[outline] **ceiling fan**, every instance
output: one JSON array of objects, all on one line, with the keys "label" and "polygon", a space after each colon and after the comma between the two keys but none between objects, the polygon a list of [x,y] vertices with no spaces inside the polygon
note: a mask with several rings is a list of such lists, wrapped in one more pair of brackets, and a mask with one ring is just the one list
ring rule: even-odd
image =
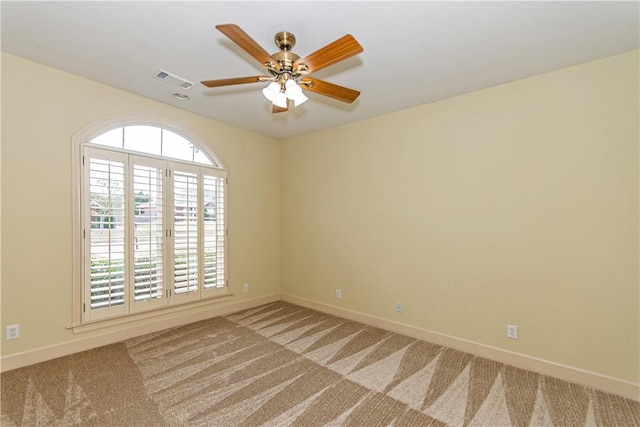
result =
[{"label": "ceiling fan", "polygon": [[261,63],[267,70],[270,76],[255,76],[201,81],[203,85],[211,88],[216,87],[248,83],[263,82],[271,82],[263,91],[264,96],[273,103],[273,113],[277,113],[287,111],[291,100],[297,106],[308,99],[301,90],[303,89],[349,103],[353,102],[361,92],[341,86],[308,76],[307,75],[363,52],[363,48],[352,35],[346,35],[302,58],[291,51],[295,43],[295,36],[288,32],[280,32],[275,35],[275,43],[281,51],[270,55],[244,31],[238,26],[234,24],[216,25],[216,28]]}]

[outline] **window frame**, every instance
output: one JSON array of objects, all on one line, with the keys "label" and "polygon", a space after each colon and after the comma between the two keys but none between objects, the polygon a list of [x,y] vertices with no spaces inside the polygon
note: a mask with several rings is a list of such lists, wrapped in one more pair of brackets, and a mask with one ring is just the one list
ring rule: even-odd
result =
[{"label": "window frame", "polygon": [[[181,125],[177,125],[170,117],[144,114],[129,115],[110,117],[88,125],[72,137],[72,147],[73,237],[72,323],[69,327],[75,333],[130,322],[148,317],[188,310],[198,306],[211,304],[226,300],[231,296],[229,289],[229,272],[228,229],[229,225],[228,210],[228,172],[220,158],[201,142],[205,138],[199,138],[196,132],[189,130],[185,131]],[[152,159],[175,165],[198,168],[224,180],[223,195],[225,207],[223,253],[224,285],[210,296],[182,302],[169,302],[148,310],[138,310],[132,309],[124,314],[95,320],[87,320],[83,314],[83,309],[86,299],[84,285],[85,257],[84,250],[85,223],[84,190],[84,177],[83,154],[85,146],[108,151],[123,153],[128,156]],[[212,161],[212,165],[181,160],[175,158],[94,144],[88,142],[93,138],[117,128],[138,125],[158,127],[172,132],[190,141]],[[168,275],[165,279],[165,289],[173,289],[172,279]],[[131,187],[129,199],[133,199],[133,189]],[[172,259],[168,256],[165,260],[172,263]],[[197,292],[203,294],[204,286]],[[199,198],[199,206],[205,203]],[[132,300],[131,307],[136,306]],[[204,217],[204,208],[201,213]],[[167,179],[168,184],[172,181]]]}]

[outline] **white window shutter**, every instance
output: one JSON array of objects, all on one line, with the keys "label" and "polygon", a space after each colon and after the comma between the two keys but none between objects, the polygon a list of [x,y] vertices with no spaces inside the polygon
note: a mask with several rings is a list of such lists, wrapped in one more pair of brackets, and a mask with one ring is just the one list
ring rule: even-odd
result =
[{"label": "white window shutter", "polygon": [[225,177],[213,175],[212,171],[204,170],[203,175],[204,235],[203,239],[204,253],[203,259],[204,265],[204,289],[208,290],[224,288],[226,284],[225,281],[225,248],[226,239],[225,216]]},{"label": "white window shutter", "polygon": [[88,205],[85,214],[85,283],[85,319],[92,320],[122,314],[126,311],[125,302],[126,276],[126,257],[127,231],[125,227],[126,203],[126,155],[97,149],[86,149],[84,171],[87,184],[85,188],[84,199]]},{"label": "white window shutter", "polygon": [[164,304],[165,274],[165,227],[164,223],[166,198],[164,188],[165,162],[160,160],[146,158],[138,156],[131,156],[130,165],[132,186],[133,190],[130,199],[130,203],[133,208],[133,214],[129,217],[133,224],[133,242],[130,246],[133,257],[132,281],[133,285],[133,311],[138,311],[155,308]]},{"label": "white window shutter", "polygon": [[[108,131],[109,138],[98,136],[83,146],[80,200],[82,223],[82,282],[81,292],[82,322],[90,322],[208,298],[228,293],[226,274],[226,171],[202,164],[210,162],[207,155],[197,161],[194,156],[196,144],[181,144],[194,152],[190,155],[191,163],[169,159],[164,152],[162,156],[143,152],[147,146],[139,141],[135,152],[127,150],[127,132],[116,133]],[[168,157],[181,158],[180,154],[171,152]],[[115,139],[123,139],[123,144],[116,144]],[[177,139],[184,138],[172,133]]]},{"label": "white window shutter", "polygon": [[199,223],[201,215],[198,201],[199,187],[199,168],[172,164],[173,234],[173,298],[177,301],[198,299],[200,295],[198,252],[199,240]]}]

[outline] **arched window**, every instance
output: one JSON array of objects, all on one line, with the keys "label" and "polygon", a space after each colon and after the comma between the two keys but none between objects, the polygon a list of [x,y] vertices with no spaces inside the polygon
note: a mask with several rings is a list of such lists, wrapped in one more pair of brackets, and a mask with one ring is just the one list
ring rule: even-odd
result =
[{"label": "arched window", "polygon": [[193,140],[178,131],[161,126],[144,124],[128,124],[111,128],[78,142],[79,195],[78,200],[82,233],[78,279],[81,284],[77,296],[82,315],[73,317],[83,323],[128,315],[227,294],[228,289],[225,275],[226,253],[226,171]]},{"label": "arched window", "polygon": [[171,130],[157,126],[143,125],[129,125],[115,128],[92,138],[89,142],[93,144],[152,155],[217,167],[219,166],[193,141]]}]

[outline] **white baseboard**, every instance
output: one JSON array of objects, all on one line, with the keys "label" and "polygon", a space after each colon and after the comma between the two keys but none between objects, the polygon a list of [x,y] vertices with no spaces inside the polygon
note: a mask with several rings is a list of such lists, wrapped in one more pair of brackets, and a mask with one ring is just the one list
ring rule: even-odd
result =
[{"label": "white baseboard", "polygon": [[283,293],[282,300],[291,303],[393,332],[478,356],[545,375],[553,377],[635,400],[640,402],[640,385],[576,368],[478,343],[435,332],[346,309]]},{"label": "white baseboard", "polygon": [[4,356],[0,359],[0,371],[3,372],[23,367],[79,352],[122,341],[131,338],[165,329],[183,325],[256,307],[281,300],[280,293],[229,304],[208,306],[181,316],[175,316],[163,319],[160,315],[154,322],[122,328],[118,331],[78,338],[66,342],[10,355]]}]

